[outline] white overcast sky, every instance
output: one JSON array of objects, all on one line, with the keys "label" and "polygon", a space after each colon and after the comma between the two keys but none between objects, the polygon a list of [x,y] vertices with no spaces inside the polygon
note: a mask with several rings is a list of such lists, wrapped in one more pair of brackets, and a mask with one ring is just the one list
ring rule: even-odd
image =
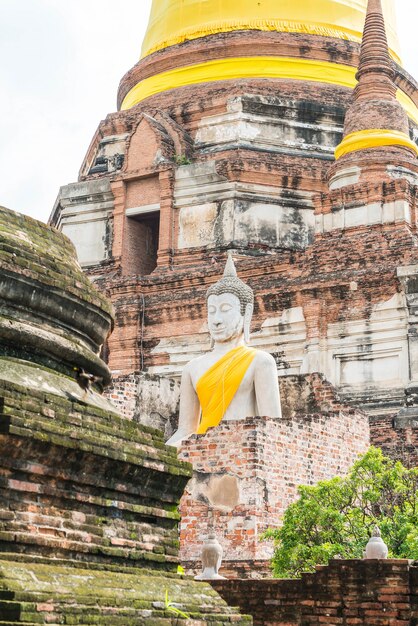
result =
[{"label": "white overcast sky", "polygon": [[[60,186],[76,180],[80,165],[99,121],[116,109],[116,94],[120,77],[138,61],[143,36],[146,28],[151,0],[28,0],[0,0],[0,21],[2,33],[0,40],[0,204],[46,221],[50,213]],[[397,8],[399,33],[404,64],[407,70],[418,79],[418,47],[417,42],[418,0],[394,0]]]}]

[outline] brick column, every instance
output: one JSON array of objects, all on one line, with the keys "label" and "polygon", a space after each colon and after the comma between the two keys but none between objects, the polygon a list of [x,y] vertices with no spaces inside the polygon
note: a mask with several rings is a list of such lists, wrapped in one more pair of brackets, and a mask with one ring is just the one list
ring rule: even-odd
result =
[{"label": "brick column", "polygon": [[160,267],[169,266],[172,261],[174,245],[174,216],[173,212],[174,200],[174,169],[170,168],[160,172],[159,176],[160,186],[160,223],[159,244],[157,266]]}]

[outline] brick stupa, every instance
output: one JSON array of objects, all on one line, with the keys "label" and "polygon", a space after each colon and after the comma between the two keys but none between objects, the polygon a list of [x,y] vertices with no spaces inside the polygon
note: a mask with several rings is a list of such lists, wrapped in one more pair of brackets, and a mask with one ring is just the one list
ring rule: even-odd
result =
[{"label": "brick stupa", "polygon": [[[358,2],[261,2],[258,15],[250,2],[203,3],[209,13],[192,14],[198,3],[173,1],[171,14],[156,0],[142,58],[122,80],[119,90],[119,109],[100,124],[81,167],[79,181],[61,188],[51,220],[75,242],[82,266],[100,290],[109,294],[116,311],[116,326],[105,350],[113,379],[111,398],[127,418],[164,429],[167,437],[175,427],[181,369],[192,357],[209,348],[204,293],[220,277],[227,251],[233,250],[239,276],[253,287],[256,297],[252,344],[275,355],[282,394],[287,437],[301,420],[295,447],[289,446],[298,473],[281,474],[273,506],[262,487],[264,476],[256,476],[258,488],[247,487],[251,469],[242,476],[243,491],[261,500],[258,530],[275,521],[287,502],[286,488],[294,498],[297,482],[312,482],[344,471],[367,442],[361,416],[367,413],[373,442],[409,465],[417,463],[417,420],[401,412],[405,401],[415,403],[418,375],[416,312],[417,290],[417,184],[418,84],[399,64],[393,2],[370,2],[362,55],[361,35],[366,15],[366,1]],[[281,441],[263,420],[244,427],[253,463],[267,473],[268,461],[257,457],[266,440]],[[321,419],[327,424],[328,446],[322,439],[312,458],[305,452]],[[170,29],[175,11],[189,6],[184,30]],[[235,18],[209,19],[214,6],[236,8]],[[377,130],[386,132],[362,135],[363,145],[345,143],[350,134]],[[210,474],[203,455],[193,462],[198,473]],[[196,490],[203,520],[208,502]],[[337,434],[340,415],[352,421]],[[215,437],[230,427],[222,425],[207,437]],[[324,16],[335,16],[335,24],[324,25]],[[348,22],[339,19],[341,5]],[[335,460],[326,452],[337,449]],[[390,40],[388,53],[384,24]]]}]

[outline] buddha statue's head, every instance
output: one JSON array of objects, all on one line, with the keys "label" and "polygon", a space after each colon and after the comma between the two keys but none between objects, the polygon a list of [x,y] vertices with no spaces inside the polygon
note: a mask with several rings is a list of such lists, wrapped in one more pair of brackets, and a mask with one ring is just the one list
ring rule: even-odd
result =
[{"label": "buddha statue's head", "polygon": [[209,331],[213,342],[218,343],[224,343],[243,335],[245,342],[249,344],[250,334],[250,327],[254,304],[254,295],[252,289],[237,277],[237,272],[231,254],[229,254],[223,276],[220,280],[209,288],[207,292],[208,320]]}]

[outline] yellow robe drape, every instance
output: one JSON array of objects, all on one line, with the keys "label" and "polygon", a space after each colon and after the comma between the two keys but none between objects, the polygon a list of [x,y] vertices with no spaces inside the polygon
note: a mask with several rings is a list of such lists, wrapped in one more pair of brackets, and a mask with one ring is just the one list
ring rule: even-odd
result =
[{"label": "yellow robe drape", "polygon": [[245,346],[240,346],[231,350],[221,358],[211,367],[207,371],[198,381],[196,386],[196,390],[200,403],[202,415],[197,434],[202,434],[206,433],[207,429],[218,425],[222,419],[227,409],[235,395],[246,373],[256,354],[256,350]]}]

